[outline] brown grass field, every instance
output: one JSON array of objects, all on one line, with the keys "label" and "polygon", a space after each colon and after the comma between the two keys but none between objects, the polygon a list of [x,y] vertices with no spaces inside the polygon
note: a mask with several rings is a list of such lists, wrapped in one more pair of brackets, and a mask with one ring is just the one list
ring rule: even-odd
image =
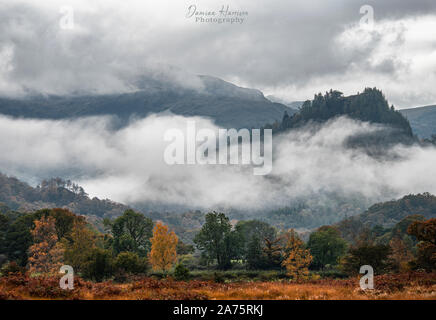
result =
[{"label": "brown grass field", "polygon": [[120,284],[109,281],[100,283],[91,282],[76,278],[74,284],[74,290],[64,290],[59,287],[59,277],[45,277],[31,278],[21,275],[16,275],[0,278],[0,300],[9,299],[17,300],[30,299],[107,300],[201,300],[248,300],[253,299],[282,300],[350,300],[386,299],[400,300],[407,299],[436,300],[436,273],[412,273],[376,276],[374,280],[375,288],[371,290],[361,291],[358,278],[339,280],[325,279],[293,282],[287,281],[218,283],[210,281],[176,281],[172,279],[158,280],[151,278],[138,278],[128,283]]}]

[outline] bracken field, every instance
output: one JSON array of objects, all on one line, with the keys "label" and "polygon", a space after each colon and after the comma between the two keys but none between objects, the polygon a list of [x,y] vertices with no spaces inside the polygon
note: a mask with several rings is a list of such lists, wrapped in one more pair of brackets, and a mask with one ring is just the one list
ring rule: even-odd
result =
[{"label": "bracken field", "polygon": [[248,300],[252,299],[283,300],[357,300],[380,299],[409,299],[432,300],[436,299],[436,273],[413,272],[411,273],[374,276],[374,290],[361,290],[359,286],[359,278],[339,279],[323,279],[292,282],[283,280],[266,282],[256,281],[221,283],[195,280],[189,281],[176,281],[171,278],[160,280],[152,278],[137,278],[128,283],[116,283],[111,281],[96,283],[76,278],[74,282],[74,290],[62,290],[59,285],[59,277],[30,277],[26,275],[13,275],[0,278],[0,299],[24,300],[31,299],[105,300],[204,300],[210,299],[227,300],[237,299]]}]

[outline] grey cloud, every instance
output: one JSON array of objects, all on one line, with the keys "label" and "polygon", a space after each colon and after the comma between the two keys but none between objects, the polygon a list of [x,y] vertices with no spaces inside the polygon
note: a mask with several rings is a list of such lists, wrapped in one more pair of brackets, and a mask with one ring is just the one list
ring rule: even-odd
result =
[{"label": "grey cloud", "polygon": [[[7,2],[0,14],[0,53],[2,47],[13,46],[13,56],[11,61],[12,71],[0,73],[0,90],[3,94],[32,92],[55,93],[73,93],[88,92],[103,93],[135,90],[135,81],[139,76],[157,77],[197,88],[201,87],[192,74],[211,74],[245,85],[273,91],[280,87],[292,86],[298,88],[314,86],[313,93],[319,89],[315,84],[322,77],[340,77],[359,66],[368,72],[360,78],[360,88],[365,87],[377,73],[391,74],[393,82],[398,68],[404,68],[404,63],[393,57],[368,68],[368,61],[379,43],[379,37],[374,34],[371,42],[357,50],[343,51],[335,41],[336,37],[360,20],[359,8],[366,3],[374,6],[376,22],[413,17],[436,12],[436,2],[429,0],[408,1],[404,0],[369,1],[349,0],[319,1],[295,1],[275,0],[266,2],[242,0],[232,3],[231,7],[248,11],[249,15],[242,25],[202,25],[186,19],[185,12],[191,1],[155,4],[155,8],[145,2],[133,1],[123,5],[110,1],[100,2],[78,1],[73,3],[77,28],[71,31],[60,30],[58,24],[59,8],[64,2],[52,0],[42,4],[21,0],[16,2]],[[219,10],[222,4],[219,0],[197,3],[200,9]],[[403,103],[399,94],[392,90],[393,100]],[[344,87],[351,78],[360,77],[359,73],[342,80]],[[298,99],[309,98],[300,92]]]},{"label": "grey cloud", "polygon": [[185,129],[187,120],[195,120],[198,127],[217,129],[209,120],[167,115],[155,115],[131,123],[128,127],[118,131],[112,131],[109,125],[110,119],[93,118],[67,121],[14,120],[0,116],[0,135],[3,139],[0,145],[0,166],[3,172],[33,181],[38,178],[45,178],[59,175],[79,182],[91,195],[129,203],[152,203],[158,206],[200,208],[232,208],[244,210],[260,210],[286,206],[297,198],[332,192],[347,196],[357,196],[376,201],[387,200],[411,193],[426,192],[436,193],[436,187],[434,183],[436,148],[429,148],[397,146],[387,151],[394,161],[377,160],[358,150],[344,148],[344,142],[354,134],[375,131],[378,127],[342,118],[328,123],[315,132],[303,129],[274,137],[273,171],[269,176],[254,176],[251,166],[180,165],[170,166],[163,162],[163,151],[167,145],[163,140],[163,134],[167,128]]}]

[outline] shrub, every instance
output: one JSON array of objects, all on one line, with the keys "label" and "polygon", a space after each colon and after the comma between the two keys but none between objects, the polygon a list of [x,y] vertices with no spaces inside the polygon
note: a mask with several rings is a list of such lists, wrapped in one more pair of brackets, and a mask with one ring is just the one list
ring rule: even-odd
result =
[{"label": "shrub", "polygon": [[326,270],[322,270],[314,273],[315,275],[319,275],[322,278],[342,279],[348,277],[348,275],[339,269],[330,269]]},{"label": "shrub", "polygon": [[411,263],[412,268],[417,269],[422,268],[428,271],[436,270],[436,218],[425,221],[416,221],[409,225],[407,232],[411,235],[415,236],[420,242],[417,247],[418,247],[417,255],[417,259]]},{"label": "shrub", "polygon": [[116,296],[122,293],[122,289],[119,287],[115,285],[110,281],[109,282],[105,282],[99,283],[94,285],[92,289],[92,293],[95,298],[101,298],[105,297]]},{"label": "shrub", "polygon": [[182,255],[178,256],[178,262],[186,267],[191,270],[200,270],[205,268],[205,267],[200,265],[200,259],[191,254],[185,254],[187,255]]},{"label": "shrub", "polygon": [[220,272],[214,272],[214,279],[213,279],[215,283],[223,283],[225,282],[225,278],[223,274]]},{"label": "shrub", "polygon": [[27,283],[26,288],[28,292],[32,297],[47,298],[65,298],[72,295],[71,291],[60,288],[59,283],[59,278],[55,277],[46,277],[42,277],[30,278]]},{"label": "shrub", "polygon": [[1,273],[4,277],[5,276],[16,274],[21,274],[25,273],[25,269],[22,267],[18,266],[18,264],[14,261],[11,262],[6,264],[1,268]]},{"label": "shrub", "polygon": [[5,264],[7,261],[7,256],[3,254],[0,254],[0,267],[4,266],[2,265]]},{"label": "shrub", "polygon": [[393,264],[392,260],[389,257],[391,253],[391,249],[388,245],[370,244],[362,244],[357,247],[351,247],[348,254],[341,260],[341,271],[347,274],[352,275],[358,274],[361,266],[365,265],[369,265],[373,267],[376,274],[381,274],[386,273],[392,270]]},{"label": "shrub", "polygon": [[174,275],[175,279],[180,281],[187,280],[190,278],[190,273],[189,269],[184,266],[183,264],[179,263],[176,267],[174,273]]},{"label": "shrub", "polygon": [[94,280],[98,282],[110,277],[113,275],[113,260],[112,253],[108,250],[101,249],[97,248],[92,250],[92,251],[88,256],[84,265],[83,270],[83,278]]},{"label": "shrub", "polygon": [[121,252],[117,257],[114,264],[115,268],[118,272],[123,272],[131,274],[144,274],[148,272],[149,267],[147,259],[139,257],[136,253],[130,252]]}]

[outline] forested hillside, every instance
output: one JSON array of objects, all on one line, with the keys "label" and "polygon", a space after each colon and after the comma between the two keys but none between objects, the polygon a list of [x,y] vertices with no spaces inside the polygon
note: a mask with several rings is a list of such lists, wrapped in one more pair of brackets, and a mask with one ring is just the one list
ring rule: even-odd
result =
[{"label": "forested hillside", "polygon": [[332,192],[330,193],[319,194],[297,200],[290,201],[289,206],[274,210],[258,213],[252,218],[260,218],[275,226],[279,226],[283,228],[293,228],[310,229],[335,223],[345,218],[361,213],[372,204],[368,200],[358,196],[353,197],[349,196],[343,196]]},{"label": "forested hillside", "polygon": [[401,199],[375,204],[370,207],[364,212],[358,215],[346,219],[337,224],[344,237],[348,239],[352,239],[360,234],[364,229],[371,229],[375,227],[382,228],[388,228],[392,227],[408,216],[417,215],[421,216],[426,219],[436,218],[436,196],[426,193],[413,195],[407,195]]},{"label": "forested hillside", "polygon": [[299,112],[291,116],[285,114],[281,123],[276,126],[276,131],[282,131],[293,128],[297,128],[310,122],[324,122],[330,119],[340,116],[345,115],[353,119],[387,125],[397,130],[405,136],[412,137],[412,130],[407,119],[403,117],[401,113],[395,110],[393,106],[390,107],[382,92],[375,88],[366,88],[363,93],[346,97],[340,91],[332,90],[324,95],[320,94],[315,95],[313,100],[304,102]]},{"label": "forested hillside", "polygon": [[107,199],[101,200],[95,197],[91,199],[82,188],[70,181],[65,181],[59,178],[43,181],[35,188],[13,177],[9,177],[0,173],[0,203],[2,203],[11,209],[16,211],[27,212],[45,208],[51,208],[60,207],[67,208],[72,211],[79,214],[92,215],[103,217],[111,217],[121,215],[128,207],[124,205]]},{"label": "forested hillside", "polygon": [[138,91],[120,94],[102,95],[48,96],[36,96],[23,99],[0,98],[0,114],[25,118],[56,119],[68,119],[80,117],[109,115],[115,117],[117,126],[124,126],[132,117],[143,118],[150,114],[166,111],[185,116],[199,116],[211,118],[218,125],[227,128],[244,128],[261,127],[266,123],[280,120],[285,110],[291,110],[288,106],[267,100],[261,91],[254,89],[243,88],[215,77],[207,76],[198,76],[198,80],[202,87],[197,89],[189,89],[179,86],[172,85],[166,82],[145,78],[140,80],[136,83]]}]

